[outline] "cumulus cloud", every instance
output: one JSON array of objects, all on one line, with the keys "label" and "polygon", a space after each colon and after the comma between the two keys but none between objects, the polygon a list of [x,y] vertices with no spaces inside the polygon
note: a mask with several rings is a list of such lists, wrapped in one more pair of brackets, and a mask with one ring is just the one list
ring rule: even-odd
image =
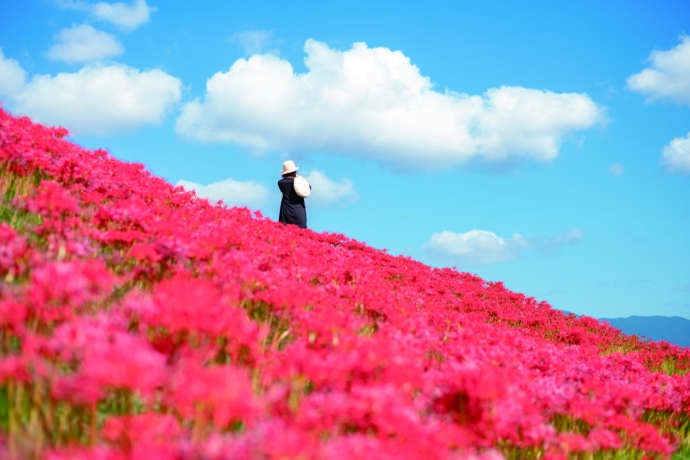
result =
[{"label": "cumulus cloud", "polygon": [[21,90],[24,86],[26,82],[26,73],[16,60],[5,57],[2,48],[0,48],[0,96],[11,96]]},{"label": "cumulus cloud", "polygon": [[523,236],[517,233],[507,239],[499,236],[492,232],[484,230],[471,230],[464,233],[455,233],[448,231],[433,234],[426,247],[437,254],[459,260],[464,263],[471,265],[481,265],[512,260],[517,257],[520,250],[530,246]]},{"label": "cumulus cloud", "polygon": [[190,181],[182,180],[178,181],[176,185],[182,186],[187,190],[194,190],[199,197],[205,198],[214,203],[221,199],[227,206],[246,206],[252,208],[256,208],[265,203],[269,195],[267,188],[260,184],[249,181],[239,181],[229,178],[224,180],[204,185]]},{"label": "cumulus cloud", "polygon": [[352,183],[348,178],[342,178],[338,181],[334,181],[321,171],[317,170],[313,170],[308,174],[305,177],[312,186],[312,192],[309,198],[310,204],[317,206],[324,206],[336,204],[345,204],[356,200],[357,196]]},{"label": "cumulus cloud", "polygon": [[121,2],[110,3],[106,2],[89,3],[84,1],[74,0],[59,0],[58,5],[64,8],[84,11],[89,13],[96,18],[103,21],[109,22],[126,30],[134,30],[142,24],[148,22],[153,8],[149,7],[146,0],[134,0],[128,4]]},{"label": "cumulus cloud", "polygon": [[643,69],[640,73],[630,76],[627,81],[628,87],[632,90],[647,94],[651,100],[660,99],[667,99],[690,106],[690,36],[681,36],[681,42],[676,47],[665,51],[654,50],[649,57],[650,67]]},{"label": "cumulus cloud", "polygon": [[528,250],[551,253],[560,247],[577,244],[582,240],[585,232],[574,227],[566,232],[552,237],[526,237],[518,233],[509,238],[501,237],[490,231],[482,230],[473,230],[463,233],[455,233],[446,230],[432,235],[429,241],[425,244],[425,248],[433,254],[447,260],[452,260],[468,265],[484,265],[492,263],[512,261]]},{"label": "cumulus cloud", "polygon": [[[254,54],[266,51],[266,50],[273,41],[274,32],[271,30],[248,30],[246,31],[238,32],[231,35],[230,39],[241,46],[245,54]],[[278,54],[274,51],[270,51],[274,54]]]},{"label": "cumulus cloud", "polygon": [[109,134],[149,124],[158,124],[181,98],[181,81],[158,69],[143,71],[123,65],[88,65],[74,73],[60,73],[56,75],[35,75],[27,82],[25,72],[15,60],[5,58],[0,49],[0,96],[4,97],[6,107],[19,114],[29,116],[38,122],[66,127],[72,134],[93,135]]},{"label": "cumulus cloud", "polygon": [[111,65],[109,66],[87,66],[75,73],[60,73],[54,76],[48,75],[37,75],[17,91],[11,94],[8,99],[13,111],[31,117],[38,122],[66,127],[73,134],[96,135],[109,134],[149,124],[159,124],[181,97],[181,84],[180,80],[158,69],[142,71],[123,65]]},{"label": "cumulus cloud", "polygon": [[615,176],[619,176],[623,174],[624,170],[624,167],[619,163],[614,163],[610,165],[609,170],[610,173]]},{"label": "cumulus cloud", "polygon": [[102,31],[97,30],[88,25],[83,24],[62,29],[57,36],[57,41],[46,54],[51,59],[64,61],[68,63],[72,63],[103,59],[120,55],[124,52],[124,48],[112,35]]},{"label": "cumulus cloud", "polygon": [[296,74],[289,62],[271,54],[257,55],[236,61],[227,72],[218,72],[208,80],[204,97],[187,103],[176,123],[176,133],[186,138],[209,142],[236,143],[260,151],[329,151],[365,156],[396,165],[435,170],[463,164],[473,159],[500,161],[520,156],[547,162],[556,157],[564,137],[571,132],[588,128],[604,119],[603,110],[585,94],[556,92],[518,87],[489,88],[482,96],[435,90],[430,80],[402,53],[385,48],[370,48],[364,43],[355,43],[350,50],[340,52],[310,38],[305,45],[306,73]]},{"label": "cumulus cloud", "polygon": [[674,172],[684,174],[690,174],[690,132],[688,132],[687,136],[673,139],[668,145],[663,148],[662,155],[662,164],[668,172]]}]

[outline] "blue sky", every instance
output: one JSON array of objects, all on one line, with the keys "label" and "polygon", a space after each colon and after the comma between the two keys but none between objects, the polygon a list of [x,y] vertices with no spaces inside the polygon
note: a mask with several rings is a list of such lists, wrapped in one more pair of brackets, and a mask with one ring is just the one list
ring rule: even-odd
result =
[{"label": "blue sky", "polygon": [[66,0],[5,0],[0,22],[0,100],[7,111],[69,128],[73,141],[90,148],[104,148],[119,159],[143,163],[155,174],[230,204],[246,205],[276,219],[280,199],[276,185],[282,161],[293,158],[314,187],[308,202],[308,223],[313,230],[337,232],[436,266],[455,266],[570,311],[593,316],[664,315],[690,316],[690,9],[687,1],[667,2],[426,2],[303,2],[285,7],[285,2],[240,3],[137,0],[121,3]]}]

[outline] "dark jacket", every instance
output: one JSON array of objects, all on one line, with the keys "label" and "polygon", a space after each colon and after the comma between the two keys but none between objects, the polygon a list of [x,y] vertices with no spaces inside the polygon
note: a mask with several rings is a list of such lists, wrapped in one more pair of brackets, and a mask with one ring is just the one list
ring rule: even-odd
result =
[{"label": "dark jacket", "polygon": [[294,189],[294,178],[290,177],[278,180],[278,186],[282,194],[279,216],[279,222],[286,224],[294,224],[302,228],[307,228],[306,210],[304,198],[299,196]]}]

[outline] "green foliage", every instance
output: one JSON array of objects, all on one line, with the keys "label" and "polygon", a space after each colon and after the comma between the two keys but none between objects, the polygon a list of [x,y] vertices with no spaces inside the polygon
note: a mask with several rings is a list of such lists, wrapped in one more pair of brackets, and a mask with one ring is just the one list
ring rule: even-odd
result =
[{"label": "green foliage", "polygon": [[588,435],[592,427],[587,423],[584,420],[563,414],[556,414],[551,418],[551,423],[557,431],[558,433],[571,432],[583,435],[584,436]]},{"label": "green foliage", "polygon": [[672,455],[672,460],[690,460],[690,445],[686,442],[681,449],[674,453],[673,457]]},{"label": "green foliage", "polygon": [[7,385],[0,387],[0,428],[6,433],[9,429],[9,424],[10,404]]},{"label": "green foliage", "polygon": [[268,324],[269,328],[269,332],[264,342],[264,347],[269,348],[272,346],[281,351],[285,346],[293,340],[291,335],[290,322],[286,319],[275,313],[273,305],[262,302],[244,301],[242,305],[250,319],[262,324]]},{"label": "green foliage", "polygon": [[506,442],[505,443],[501,443],[497,446],[500,452],[502,453],[506,460],[525,460],[538,459],[544,457],[544,450],[540,448],[534,447],[527,448],[515,446]]},{"label": "green foliage", "polygon": [[138,396],[129,391],[118,389],[109,394],[107,398],[98,404],[98,413],[100,420],[110,415],[130,415],[142,413],[145,411],[145,404]]},{"label": "green foliage", "polygon": [[680,413],[673,413],[669,411],[665,411],[647,410],[643,415],[642,420],[661,428],[662,433],[674,436],[677,440],[679,444],[678,449],[672,459],[686,459],[690,460],[690,414],[686,412]]},{"label": "green foliage", "polygon": [[5,163],[0,166],[0,222],[6,222],[17,231],[21,233],[25,233],[33,227],[41,224],[42,220],[40,215],[29,212],[13,204],[15,198],[19,199],[30,195],[30,192],[38,186],[45,175],[38,171],[26,176],[20,176],[8,172]]}]

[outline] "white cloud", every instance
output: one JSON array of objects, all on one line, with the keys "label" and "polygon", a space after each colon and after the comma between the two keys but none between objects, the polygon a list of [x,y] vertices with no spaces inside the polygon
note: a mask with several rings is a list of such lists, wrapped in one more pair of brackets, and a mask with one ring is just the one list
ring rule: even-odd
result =
[{"label": "white cloud", "polygon": [[498,236],[493,232],[482,230],[473,230],[463,233],[455,233],[448,231],[433,234],[426,246],[433,252],[444,256],[453,258],[470,265],[481,265],[512,260],[517,257],[520,250],[529,247],[529,244],[522,235],[515,233],[512,238],[506,239]]},{"label": "white cloud", "polygon": [[624,167],[619,163],[614,163],[610,165],[609,170],[610,173],[615,176],[619,176],[623,174],[624,170]]},{"label": "white cloud", "polygon": [[101,135],[134,128],[143,125],[160,123],[168,112],[181,98],[181,81],[158,69],[142,71],[122,65],[109,66],[87,66],[75,73],[60,73],[54,76],[46,75],[36,75],[24,87],[9,98],[13,111],[32,117],[35,121],[48,124],[64,126],[74,134]]},{"label": "white cloud", "polygon": [[22,89],[26,82],[26,73],[16,60],[7,58],[3,54],[2,48],[0,48],[0,96],[11,96]]},{"label": "white cloud", "polygon": [[105,32],[97,30],[90,26],[82,24],[63,29],[57,35],[57,41],[48,52],[47,56],[51,59],[64,61],[69,63],[82,62],[107,58],[121,55],[124,51],[123,46],[111,35]]},{"label": "white cloud", "polygon": [[256,208],[265,203],[269,195],[267,188],[260,184],[249,181],[237,181],[231,178],[221,181],[204,185],[184,180],[178,181],[176,185],[180,185],[189,190],[194,190],[198,196],[209,200],[214,203],[221,199],[227,206],[246,206],[252,208]]},{"label": "white cloud", "polygon": [[662,151],[662,165],[670,172],[675,172],[683,174],[690,174],[690,132],[688,132],[687,136],[673,139]]},{"label": "white cloud", "polygon": [[357,196],[352,183],[348,178],[341,178],[338,182],[334,181],[328,177],[322,172],[318,170],[314,170],[305,176],[312,187],[312,192],[309,198],[309,202],[316,206],[325,206],[335,204],[345,204],[356,200]]},{"label": "white cloud", "polygon": [[584,238],[584,232],[576,228],[572,228],[566,232],[552,237],[526,237],[518,233],[509,238],[501,237],[492,232],[484,230],[473,230],[463,233],[456,233],[448,231],[433,234],[429,241],[425,244],[425,248],[435,255],[441,257],[445,260],[451,260],[468,265],[483,265],[514,260],[526,251],[540,251],[546,253],[552,253],[564,246],[577,244]]},{"label": "white cloud", "polygon": [[690,36],[681,36],[681,43],[674,48],[666,51],[653,51],[650,56],[651,66],[628,78],[627,83],[630,89],[649,95],[650,99],[669,99],[682,104],[690,105]]},{"label": "white cloud", "polygon": [[309,39],[305,45],[307,73],[296,74],[289,62],[272,55],[257,55],[236,61],[227,72],[218,72],[208,80],[204,97],[186,104],[176,123],[176,132],[183,137],[209,142],[237,143],[259,151],[330,151],[372,157],[383,162],[430,170],[447,168],[474,159],[497,161],[518,157],[547,161],[557,157],[563,137],[575,130],[585,129],[604,119],[603,110],[585,94],[561,93],[517,87],[491,88],[482,96],[435,90],[431,82],[401,52],[383,48],[370,48],[364,43],[355,43],[351,49],[343,52],[331,49],[325,44]]},{"label": "white cloud", "polygon": [[127,30],[134,30],[142,24],[148,22],[153,8],[149,7],[146,0],[134,0],[129,4],[121,2],[109,3],[111,2],[99,2],[92,4],[84,1],[74,0],[58,0],[58,5],[64,8],[78,10],[87,12],[99,19],[113,24]]},{"label": "white cloud", "polygon": [[[273,30],[249,30],[241,32],[235,33],[229,38],[238,43],[246,54],[253,54],[266,51],[266,50],[273,40]],[[274,51],[270,52],[274,54],[278,54]]]}]

